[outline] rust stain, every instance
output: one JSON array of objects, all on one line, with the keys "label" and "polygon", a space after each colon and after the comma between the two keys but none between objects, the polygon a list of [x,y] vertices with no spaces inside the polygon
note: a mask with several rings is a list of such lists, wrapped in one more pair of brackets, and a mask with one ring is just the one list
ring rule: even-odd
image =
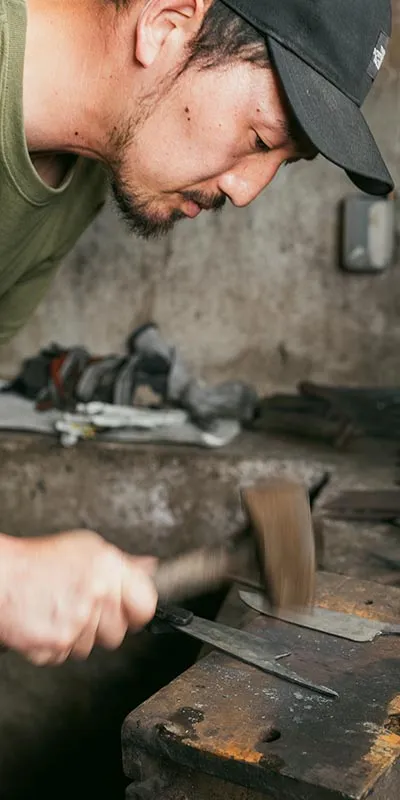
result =
[{"label": "rust stain", "polygon": [[198,751],[212,755],[225,760],[232,760],[249,765],[258,765],[265,757],[265,753],[259,750],[257,744],[265,734],[265,730],[272,727],[272,720],[266,721],[262,727],[254,720],[251,710],[247,706],[246,694],[239,683],[235,687],[235,698],[229,695],[221,696],[218,705],[212,708],[208,708],[206,713],[202,712],[201,707],[193,705],[181,707],[162,725],[164,733],[178,739],[182,744]]},{"label": "rust stain", "polygon": [[400,714],[400,694],[394,697],[390,702],[388,706],[388,716],[390,717],[394,715]]},{"label": "rust stain", "polygon": [[[230,738],[223,742],[220,738],[216,741],[211,737],[207,741],[207,751],[211,754],[224,759],[229,759],[249,764],[259,764],[266,757],[260,752],[258,752],[251,747],[241,744],[235,739]],[[190,741],[191,746],[199,750],[203,750],[205,742]]]},{"label": "rust stain", "polygon": [[[377,780],[383,773],[389,769],[400,755],[400,735],[387,729],[389,728],[385,726],[377,727],[375,738],[369,751],[363,758],[364,763],[369,767],[369,774],[367,783],[365,787],[366,791],[373,788]],[[400,695],[396,695],[389,704],[387,709],[388,721],[400,712]]]},{"label": "rust stain", "polygon": [[391,701],[388,707],[388,716],[384,724],[387,731],[400,737],[400,694]]},{"label": "rust stain", "polygon": [[352,602],[338,596],[336,598],[329,595],[320,595],[317,600],[317,605],[326,609],[349,614],[368,619],[379,620],[386,623],[387,617],[381,619],[382,615],[378,613],[373,605],[365,605],[365,607],[360,607],[360,603]]}]

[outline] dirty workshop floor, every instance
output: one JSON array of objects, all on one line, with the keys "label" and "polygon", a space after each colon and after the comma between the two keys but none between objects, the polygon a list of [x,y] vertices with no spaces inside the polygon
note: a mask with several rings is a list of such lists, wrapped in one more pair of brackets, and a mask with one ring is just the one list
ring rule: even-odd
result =
[{"label": "dirty workshop floor", "polygon": [[[132,552],[150,551],[162,557],[189,547],[225,538],[237,529],[241,516],[237,490],[240,483],[283,472],[311,483],[328,470],[332,478],[316,504],[316,510],[343,489],[393,489],[398,475],[395,446],[354,442],[341,452],[326,445],[296,440],[275,439],[259,434],[245,434],[224,451],[203,451],[190,448],[134,447],[86,443],[63,452],[51,438],[23,435],[0,436],[0,500],[3,530],[15,535],[35,535],[73,527],[90,526]],[[86,664],[69,664],[56,669],[35,669],[11,653],[0,658],[0,800],[22,800],[26,796],[76,800],[122,798],[124,784],[120,762],[120,730],[124,717],[136,706],[195,660],[200,648],[179,635],[163,640],[147,634],[129,638],[117,654],[95,652]],[[400,558],[400,531],[391,525],[325,521],[325,570],[395,586],[400,576],[390,563]],[[223,602],[223,594],[199,600],[194,606],[196,613],[213,618]],[[240,603],[223,606],[222,617],[234,625],[242,611]]]}]

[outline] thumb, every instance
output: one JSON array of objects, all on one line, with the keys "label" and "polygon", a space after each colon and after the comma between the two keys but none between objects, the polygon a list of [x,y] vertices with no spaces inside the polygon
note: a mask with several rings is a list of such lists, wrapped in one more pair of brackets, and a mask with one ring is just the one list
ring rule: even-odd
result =
[{"label": "thumb", "polygon": [[155,613],[157,602],[157,592],[153,581],[148,573],[148,569],[144,568],[140,565],[141,559],[133,559],[129,557],[125,559],[122,578],[122,604],[125,613],[128,626],[131,630],[139,630],[146,626],[153,618]]}]

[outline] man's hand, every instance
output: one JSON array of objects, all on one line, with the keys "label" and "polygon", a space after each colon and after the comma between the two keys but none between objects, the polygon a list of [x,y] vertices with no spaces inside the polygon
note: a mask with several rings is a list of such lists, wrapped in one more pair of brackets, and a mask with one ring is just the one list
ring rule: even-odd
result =
[{"label": "man's hand", "polygon": [[21,539],[0,535],[0,642],[8,647],[18,651],[35,664],[60,664],[70,656],[86,660],[95,644],[111,649],[119,648],[128,630],[137,631],[144,627],[153,617],[158,598],[150,575],[155,569],[155,559],[130,556],[107,542],[95,532],[77,530],[43,538]]}]

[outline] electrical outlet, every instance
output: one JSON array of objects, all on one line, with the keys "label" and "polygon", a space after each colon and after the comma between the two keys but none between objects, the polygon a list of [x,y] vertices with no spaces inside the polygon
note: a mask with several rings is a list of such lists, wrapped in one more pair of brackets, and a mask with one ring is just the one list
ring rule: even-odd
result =
[{"label": "electrical outlet", "polygon": [[395,211],[396,205],[394,199],[390,199],[359,195],[346,197],[342,204],[341,235],[341,266],[344,270],[354,273],[380,273],[392,265],[394,261],[396,246],[396,216]]}]

